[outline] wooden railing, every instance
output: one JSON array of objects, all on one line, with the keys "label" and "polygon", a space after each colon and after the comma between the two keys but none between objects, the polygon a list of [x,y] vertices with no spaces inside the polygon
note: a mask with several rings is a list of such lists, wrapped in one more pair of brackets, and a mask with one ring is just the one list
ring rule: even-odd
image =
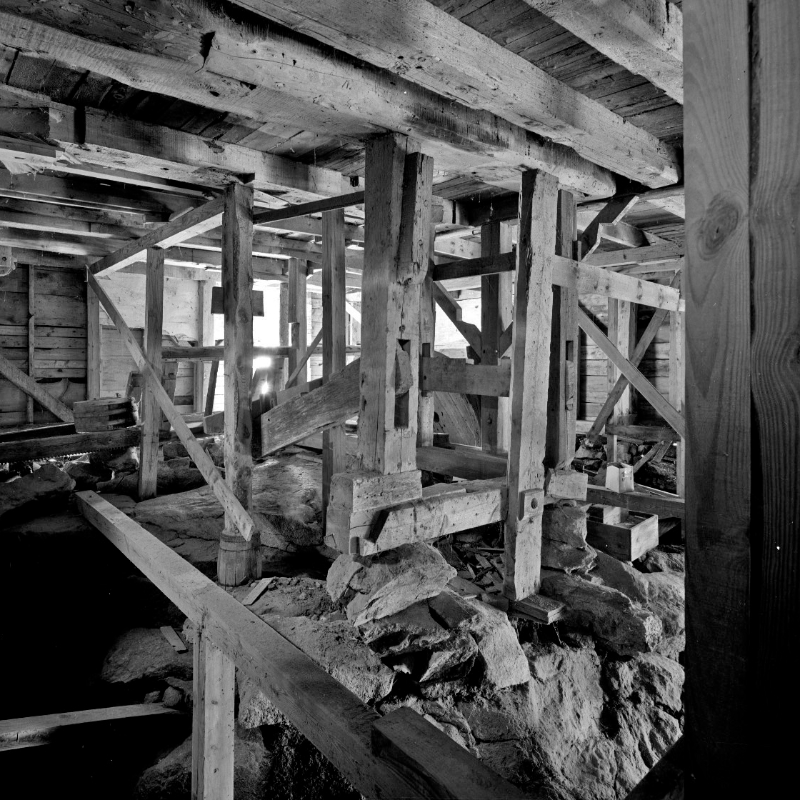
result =
[{"label": "wooden railing", "polygon": [[233,666],[252,680],[285,717],[367,798],[451,798],[461,800],[522,800],[526,795],[496,774],[439,730],[410,709],[401,709],[381,717],[288,640],[148,532],[94,492],[77,493],[78,504],[85,517],[195,623],[197,634],[195,638],[195,723],[193,727],[193,797],[220,799],[231,796],[232,788],[218,785],[233,773]]}]

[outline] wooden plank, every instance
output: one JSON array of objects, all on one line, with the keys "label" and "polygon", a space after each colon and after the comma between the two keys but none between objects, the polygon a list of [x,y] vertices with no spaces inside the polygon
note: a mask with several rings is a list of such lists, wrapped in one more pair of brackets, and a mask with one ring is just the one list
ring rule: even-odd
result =
[{"label": "wooden plank", "polygon": [[[36,270],[29,266],[28,269],[28,312],[27,335],[28,361],[28,374],[34,381],[36,377],[35,360],[35,322],[36,318],[35,313],[35,302],[36,282],[35,278]],[[33,423],[34,417],[34,410],[33,399],[29,394],[26,398],[26,419],[29,424]]]},{"label": "wooden plank", "polygon": [[[164,360],[210,361],[211,362],[224,360],[224,345],[212,345],[200,347],[163,347],[162,354]],[[291,351],[291,347],[258,346],[253,348],[254,358],[260,357],[283,358],[287,357]]]},{"label": "wooden plank", "polygon": [[244,606],[249,606],[255,603],[274,579],[274,577],[267,577],[259,580],[245,597],[242,602]]},{"label": "wooden plank", "polygon": [[[246,512],[250,508],[252,500],[252,422],[250,388],[253,370],[252,248],[253,234],[253,188],[233,183],[226,191],[224,199],[222,284],[224,304],[224,350],[225,372],[224,397],[224,448],[225,480],[230,492]],[[236,514],[225,513],[225,526],[221,535],[218,565],[218,577],[222,586],[235,586],[261,576],[260,541],[258,536],[247,537]],[[232,741],[229,766],[232,771]],[[206,771],[206,791],[210,787]],[[215,660],[215,669],[223,669]],[[253,524],[247,515],[244,522]]]},{"label": "wooden plank", "polygon": [[[290,374],[286,381],[286,387],[289,388],[295,385],[301,373],[307,373],[306,366],[309,360],[323,339],[323,329],[321,328],[314,338],[297,363],[294,369]],[[307,380],[302,382],[307,383]]]},{"label": "wooden plank", "polygon": [[88,274],[88,280],[106,311],[118,330],[140,372],[153,379],[153,389],[162,410],[189,454],[225,510],[237,520],[237,527],[244,537],[249,540],[255,529],[254,523],[240,503],[230,490],[211,459],[196,440],[191,430],[170,399],[166,391],[157,380],[157,375],[147,360],[130,329],[99,282],[93,275]]},{"label": "wooden plank", "polygon": [[35,400],[43,407],[65,422],[73,422],[72,411],[58,399],[47,392],[42,386],[23,372],[4,356],[0,354],[0,374]]},{"label": "wooden plank", "polygon": [[[359,418],[359,458],[362,469],[392,474],[415,470],[418,411],[420,287],[428,268],[431,215],[432,159],[419,153],[408,153],[406,137],[389,134],[368,142],[366,153],[365,261],[370,267],[364,272],[362,291],[362,341],[370,342],[361,355],[361,404]],[[409,391],[399,392],[395,378],[405,362],[410,383]]]},{"label": "wooden plank", "polygon": [[[324,212],[322,218],[323,246],[322,293],[323,316],[320,334],[323,344],[323,382],[329,382],[334,375],[346,367],[346,341],[347,323],[345,310],[346,281],[344,213],[342,209]],[[343,426],[334,426],[323,431],[322,476],[322,493],[323,509],[327,509],[330,495],[330,482],[333,475],[346,470],[345,432]],[[312,351],[318,341],[311,346]]]},{"label": "wooden plank", "polygon": [[423,391],[433,391],[476,395],[499,398],[509,396],[511,375],[511,361],[505,358],[497,364],[491,366],[483,364],[473,365],[461,359],[453,359],[442,356],[422,357],[420,365],[420,386]]},{"label": "wooden plank", "polygon": [[175,630],[170,626],[160,626],[160,629],[164,637],[176,652],[186,652],[187,648],[184,642]]},{"label": "wooden plank", "polygon": [[[547,412],[547,427],[544,463],[549,468],[568,468],[571,464],[575,448],[576,435],[575,430],[578,402],[578,331],[577,322],[578,294],[576,290],[554,285],[551,334]],[[556,255],[574,258],[577,235],[575,198],[570,192],[559,191],[557,212]]]},{"label": "wooden plank", "polygon": [[578,314],[578,322],[581,327],[603,351],[628,380],[678,434],[685,437],[685,421],[681,414],[675,410],[647,379],[628,359],[624,358],[597,326],[586,314],[583,310],[579,309]]},{"label": "wooden plank", "polygon": [[60,713],[23,718],[0,720],[0,752],[50,744],[64,735],[74,737],[80,727],[167,717],[181,718],[180,712],[156,702],[152,704],[138,704]]},{"label": "wooden plank", "polygon": [[[437,264],[431,268],[432,276],[434,281],[446,281],[472,277],[480,277],[514,271],[516,267],[516,254],[511,250],[510,233],[509,231],[509,241],[503,245],[509,248],[501,252],[484,255],[478,258],[446,262]],[[499,222],[492,222],[482,226],[481,242],[483,246],[485,234],[484,230],[503,224]]]},{"label": "wooden plank", "polygon": [[431,737],[424,718],[410,708],[402,707],[377,720],[372,727],[372,748],[374,753],[401,773],[425,796],[453,800],[520,800],[528,796],[514,786],[501,779],[482,762],[469,757],[466,750],[441,731]]},{"label": "wooden plank", "polygon": [[165,249],[196,236],[221,226],[224,198],[218,197],[201,206],[190,211],[163,225],[159,228],[135,240],[107,256],[91,264],[90,269],[93,275],[100,277],[108,275],[140,260],[142,255],[150,248],[158,247]]},{"label": "wooden plank", "polygon": [[[512,273],[503,273],[481,276],[481,366],[495,366],[503,353],[501,346],[502,333],[512,323],[513,309],[513,296]],[[510,429],[509,401],[499,397],[481,396],[481,439],[483,449],[489,453],[508,452]],[[491,222],[481,227],[481,250],[483,258],[496,259],[505,254],[512,263],[516,260],[511,250],[511,231],[508,225],[500,222]]]},{"label": "wooden plank", "polygon": [[142,427],[138,481],[138,496],[140,501],[155,497],[157,492],[157,477],[159,438],[161,423],[161,411],[151,386],[153,381],[161,382],[162,361],[161,351],[163,320],[164,270],[164,251],[156,248],[150,248],[147,252],[147,261],[148,269],[146,277],[145,300],[145,321],[144,344],[145,353],[153,369],[154,377],[145,376],[141,405]]},{"label": "wooden plank", "polygon": [[86,399],[94,399],[100,397],[101,365],[101,348],[100,305],[97,297],[91,288],[87,284],[86,291]]},{"label": "wooden plank", "polygon": [[524,0],[527,4],[556,22],[562,27],[629,71],[645,78],[679,103],[683,104],[683,19],[680,7],[664,0],[616,0],[600,3],[587,3],[582,0],[563,0],[557,4],[547,0]]},{"label": "wooden plank", "polygon": [[[210,281],[198,282],[197,291],[198,312],[197,317],[197,343],[199,347],[212,346],[214,341],[214,323],[211,311],[211,303],[212,285]],[[193,375],[194,391],[194,407],[196,412],[204,411],[206,397],[207,371],[205,364],[195,362]]]},{"label": "wooden plank", "polygon": [[339,210],[352,206],[359,205],[364,202],[364,191],[352,193],[282,208],[255,213],[253,220],[255,226],[267,225],[269,223],[317,213]]},{"label": "wooden plank", "polygon": [[[628,359],[634,346],[636,319],[636,315],[630,303],[609,298],[608,303],[607,319],[608,337],[622,357]],[[613,411],[612,420],[616,423],[631,423],[634,419],[634,408],[632,394],[628,384],[619,396]],[[617,462],[617,438],[607,431],[606,440],[606,458],[608,463]],[[610,359],[607,365],[607,377],[609,392],[614,392],[620,372]]]},{"label": "wooden plank", "polygon": [[281,404],[261,416],[262,440],[262,455],[267,455],[281,448],[297,442],[318,431],[336,424],[342,424],[349,418],[359,414],[360,400],[359,375],[361,359],[357,359],[336,375],[326,384]]},{"label": "wooden plank", "polygon": [[[435,350],[436,326],[436,302],[434,298],[434,282],[431,275],[431,269],[434,265],[432,255],[431,262],[420,287],[419,336],[420,357],[431,357]],[[435,407],[436,403],[435,394],[420,389],[418,403],[418,418],[417,445],[427,447],[434,445],[434,431],[436,414]],[[436,226],[432,222],[429,233],[429,253],[432,253],[436,235]]]},{"label": "wooden plank", "polygon": [[[401,75],[407,80],[465,104],[480,107],[540,135],[570,146],[586,159],[652,187],[675,183],[679,176],[674,154],[670,149],[594,101],[574,91],[530,63],[424,0],[403,0],[400,4],[386,0],[355,6],[342,0],[333,3],[320,0],[263,3],[252,0],[236,0],[237,4],[266,15],[288,27],[298,29],[375,66]],[[487,81],[486,64],[492,63],[492,79]],[[421,69],[408,69],[407,64],[419,65]],[[413,19],[414,25],[403,24]]]},{"label": "wooden plank", "polygon": [[[224,314],[224,303],[222,286],[214,286],[211,291],[211,314]],[[260,291],[251,291],[252,301],[253,316],[264,316],[264,293]]]},{"label": "wooden plank", "polygon": [[361,524],[353,524],[350,529],[351,545],[353,539],[358,539],[358,553],[363,556],[393,549],[404,544],[433,540],[450,534],[484,525],[502,522],[506,516],[506,490],[504,478],[485,481],[475,481],[458,484],[459,493],[446,493],[409,501],[393,507],[382,509]]},{"label": "wooden plank", "polygon": [[536,593],[540,584],[542,515],[544,503],[544,472],[543,461],[545,452],[552,304],[552,274],[556,235],[557,207],[557,181],[548,174],[524,172],[520,197],[520,222],[517,254],[518,258],[514,312],[514,335],[512,348],[511,413],[512,424],[508,464],[508,513],[505,525],[505,561],[504,592],[511,600],[519,600]]},{"label": "wooden plank", "polygon": [[593,266],[605,268],[653,264],[671,261],[677,261],[683,257],[685,251],[680,244],[670,243],[599,253],[595,252],[581,262]]},{"label": "wooden plank", "polygon": [[[306,287],[306,270],[305,265],[296,259],[290,259],[289,264],[288,324],[289,322],[291,349],[287,361],[287,365],[290,375],[296,371],[307,350],[307,310]],[[304,384],[307,380],[307,370],[300,365],[298,374],[299,382]]]},{"label": "wooden plank", "polygon": [[93,492],[77,493],[79,508],[91,523],[191,619],[204,622],[203,632],[276,706],[362,794],[371,797],[400,798],[419,798],[423,796],[372,754],[370,746],[371,727],[378,715],[275,630],[137,524]]},{"label": "wooden plank", "polygon": [[106,449],[121,449],[139,445],[141,433],[139,427],[98,433],[66,434],[49,436],[40,438],[36,437],[7,441],[0,441],[0,462],[8,462],[27,461],[67,455],[74,455],[99,451]]},{"label": "wooden plank", "polygon": [[482,480],[500,477],[506,474],[507,466],[507,459],[472,448],[449,449],[450,448],[422,446],[417,448],[417,462],[419,469],[435,473],[471,480]]},{"label": "wooden plank", "polygon": [[587,502],[594,504],[624,508],[636,512],[656,514],[662,517],[685,518],[685,504],[683,499],[676,496],[670,496],[665,493],[660,495],[646,493],[640,490],[632,492],[618,493],[604,487],[589,485],[587,489]]},{"label": "wooden plank", "polygon": [[[580,250],[580,258],[582,259],[590,255],[597,249],[601,242],[601,227],[608,225],[617,225],[638,201],[638,196],[631,196],[623,199],[612,199],[601,209],[584,230],[579,240]],[[566,257],[573,257],[574,253],[568,253]]]},{"label": "wooden plank", "polygon": [[[673,312],[670,316],[670,350],[669,373],[669,402],[679,411],[683,410],[685,388],[684,349],[685,324],[684,319],[685,314],[680,312]],[[677,441],[676,446],[676,491],[679,496],[685,496],[685,445],[684,441]]]}]

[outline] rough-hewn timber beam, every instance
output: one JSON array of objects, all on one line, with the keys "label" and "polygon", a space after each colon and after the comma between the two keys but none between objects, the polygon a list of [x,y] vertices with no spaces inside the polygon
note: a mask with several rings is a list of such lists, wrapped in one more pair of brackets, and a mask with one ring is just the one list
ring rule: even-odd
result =
[{"label": "rough-hewn timber beam", "polygon": [[681,9],[667,0],[607,0],[603,2],[589,2],[583,0],[523,0],[529,5],[628,70],[644,77],[679,103],[683,104],[683,18]]}]

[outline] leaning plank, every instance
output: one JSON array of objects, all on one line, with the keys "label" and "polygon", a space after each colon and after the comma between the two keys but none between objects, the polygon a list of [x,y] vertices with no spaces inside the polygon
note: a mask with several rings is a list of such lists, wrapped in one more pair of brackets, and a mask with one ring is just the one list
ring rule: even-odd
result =
[{"label": "leaning plank", "polygon": [[296,217],[344,208],[364,203],[364,191],[352,193],[296,205],[280,209],[265,211],[254,214],[253,219],[254,226],[263,225]]},{"label": "leaning plank", "polygon": [[683,499],[676,496],[650,494],[640,491],[618,493],[604,487],[589,485],[587,489],[586,503],[624,508],[636,512],[655,514],[661,517],[685,518],[685,503]]},{"label": "leaning plank", "polygon": [[164,413],[199,470],[228,515],[235,521],[236,527],[245,539],[249,541],[255,529],[253,521],[232,492],[206,452],[199,444],[182,416],[175,407],[123,318],[96,278],[92,274],[88,274],[88,280],[106,311],[124,340],[133,359],[140,371],[148,378],[152,379],[151,389]]},{"label": "leaning plank", "polygon": [[174,246],[185,240],[220,227],[224,205],[224,197],[219,197],[165,224],[158,229],[144,235],[94,263],[90,267],[91,273],[99,277],[106,275],[138,262],[149,248],[156,247],[164,249]]},{"label": "leaning plank", "polygon": [[455,359],[442,356],[420,358],[421,391],[434,391],[495,397],[507,397],[509,393],[511,372],[511,361],[506,359],[495,365],[472,365],[461,359]]},{"label": "leaning plank", "polygon": [[19,369],[4,356],[0,355],[0,374],[27,394],[43,407],[65,422],[73,422],[74,418],[71,410],[59,400],[51,395],[38,383]]},{"label": "leaning plank", "polygon": [[261,418],[262,436],[262,455],[266,455],[301,440],[322,429],[341,423],[358,414],[360,403],[360,388],[359,383],[360,359],[356,359],[324,385],[306,394],[301,394],[263,414]]},{"label": "leaning plank", "polygon": [[299,359],[293,371],[286,380],[286,388],[291,388],[306,365],[311,356],[322,341],[323,333],[322,327],[311,343]]},{"label": "leaning plank", "polygon": [[681,437],[685,439],[686,429],[685,421],[682,416],[658,391],[653,385],[628,359],[621,355],[605,335],[583,310],[579,309],[578,314],[579,325],[624,375],[635,389],[639,392]]},{"label": "leaning plank", "polygon": [[141,436],[141,428],[126,428],[124,429],[91,433],[69,434],[0,442],[0,462],[11,462],[41,459],[59,456],[90,453],[106,449],[121,449],[139,445]]},{"label": "leaning plank", "polygon": [[[372,726],[380,717],[294,645],[143,528],[93,492],[77,493],[79,507],[86,518],[193,621],[203,620],[203,631],[210,641],[228,657],[341,773],[364,796],[398,800],[438,796],[429,782],[411,784],[384,760],[374,754],[371,745]],[[424,727],[415,734],[433,753],[441,747],[440,732]],[[493,792],[495,797],[509,797],[513,789],[498,776]],[[453,778],[446,775],[440,778],[449,785]]]},{"label": "leaning plank", "polygon": [[52,714],[25,718],[9,719],[0,721],[0,752],[49,744],[54,741],[59,734],[83,726],[165,716],[178,717],[183,716],[177,711],[158,703],[152,704],[137,704]]},{"label": "leaning plank", "polygon": [[466,493],[447,494],[414,500],[382,511],[379,518],[364,526],[351,528],[350,539],[359,538],[359,555],[369,555],[410,543],[433,540],[442,536],[484,525],[502,522],[506,515],[506,491],[504,478],[490,480],[466,482],[458,485]]},{"label": "leaning plank", "polygon": [[525,794],[510,784],[499,788],[496,774],[480,761],[469,756],[467,751],[445,734],[440,733],[435,749],[430,747],[428,725],[424,718],[409,708],[403,706],[373,723],[372,736],[373,752],[387,762],[421,792],[442,800],[496,800],[501,797],[505,800],[524,800]]}]

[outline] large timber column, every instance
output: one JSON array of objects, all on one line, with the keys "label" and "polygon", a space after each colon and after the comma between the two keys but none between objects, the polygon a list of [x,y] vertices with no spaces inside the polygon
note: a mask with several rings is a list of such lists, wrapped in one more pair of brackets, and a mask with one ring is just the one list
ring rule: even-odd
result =
[{"label": "large timber column", "polygon": [[[513,277],[510,272],[502,272],[481,277],[481,365],[496,365],[503,354],[499,352],[499,345],[502,334],[512,321],[512,297]],[[509,398],[483,396],[481,400],[481,441],[483,450],[490,453],[508,452],[510,432]],[[510,252],[512,248],[511,229],[507,223],[493,221],[481,226],[481,257],[490,257]]]},{"label": "large timber column", "polygon": [[800,712],[796,665],[800,642],[800,362],[800,166],[797,133],[800,128],[800,17],[795,0],[687,0],[685,32],[687,261],[684,287],[686,299],[686,389],[687,451],[686,508],[687,573],[686,730],[696,797],[786,797],[796,781],[796,739],[790,728]]},{"label": "large timber column", "polygon": [[512,353],[511,402],[511,432],[508,459],[508,509],[505,528],[505,562],[504,593],[513,600],[522,599],[537,592],[540,584],[542,524],[544,500],[544,461],[546,441],[552,305],[552,267],[555,253],[558,179],[546,173],[527,171],[522,177]]},{"label": "large timber column", "polygon": [[[222,231],[223,242],[222,277],[224,321],[225,408],[224,419],[224,455],[227,483],[245,510],[250,508],[252,497],[252,426],[250,393],[253,367],[252,265],[253,209],[253,189],[235,183],[227,189]],[[249,542],[243,538],[233,519],[226,515],[224,532],[221,537],[218,564],[218,577],[222,585],[234,586],[259,577],[261,572],[259,536],[257,530]]]},{"label": "large timber column", "polygon": [[[361,404],[359,422],[359,457],[363,469],[388,474],[416,470],[418,397],[420,288],[428,269],[432,174],[432,160],[421,153],[407,153],[407,139],[391,134],[368,142],[366,158],[365,229],[365,263],[369,265],[363,275],[362,302]],[[405,376],[402,394],[396,391],[397,372]]]}]

